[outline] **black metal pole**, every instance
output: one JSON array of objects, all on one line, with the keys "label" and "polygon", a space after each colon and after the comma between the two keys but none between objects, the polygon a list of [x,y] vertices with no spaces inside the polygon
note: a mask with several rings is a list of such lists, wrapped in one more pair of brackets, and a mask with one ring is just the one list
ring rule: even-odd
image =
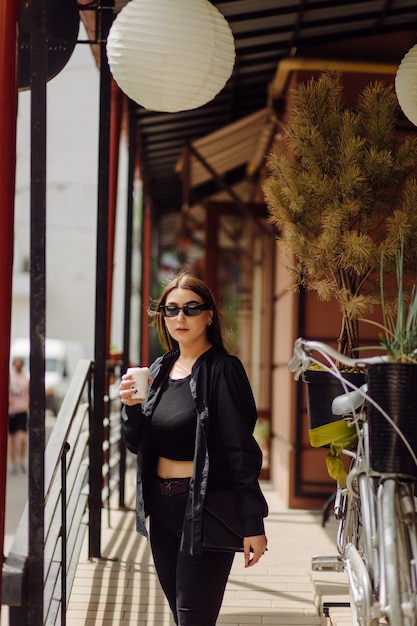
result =
[{"label": "black metal pole", "polygon": [[[128,128],[129,138],[128,152],[129,156],[128,169],[127,194],[126,240],[125,265],[124,319],[123,336],[123,373],[125,373],[130,364],[130,340],[131,306],[132,268],[133,230],[134,182],[136,155],[136,127],[135,112],[136,106],[134,102],[129,99],[129,124]],[[125,481],[126,459],[126,449],[121,439],[120,460],[120,478],[119,501],[119,507],[125,507]]]},{"label": "black metal pole", "polygon": [[94,381],[94,408],[90,425],[90,458],[89,531],[89,557],[101,557],[102,461],[103,457],[102,449],[104,429],[106,384],[107,332],[107,301],[108,233],[109,195],[110,124],[111,86],[111,76],[108,64],[105,45],[113,17],[113,0],[101,0],[100,59],[100,111],[99,136],[98,193],[97,239],[96,248],[96,289],[95,312],[95,358]]},{"label": "black metal pole", "polygon": [[65,441],[61,463],[61,548],[62,552],[61,561],[61,626],[66,626],[67,589],[67,455],[70,449],[70,444]]},{"label": "black metal pole", "polygon": [[46,24],[47,0],[32,0],[31,45],[31,218],[30,247],[30,400],[28,497],[29,519],[29,543],[27,621],[30,626],[41,626],[43,622],[44,539],[44,503],[45,395],[44,381],[45,369],[46,255],[45,251],[46,239],[46,98],[48,38]]}]

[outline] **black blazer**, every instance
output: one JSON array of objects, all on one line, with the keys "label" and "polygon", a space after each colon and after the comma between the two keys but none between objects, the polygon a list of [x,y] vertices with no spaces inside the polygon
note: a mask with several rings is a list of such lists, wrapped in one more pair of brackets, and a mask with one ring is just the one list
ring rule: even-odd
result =
[{"label": "black blazer", "polygon": [[[202,514],[206,490],[213,488],[232,488],[237,496],[242,515],[244,536],[264,535],[264,518],[268,513],[268,507],[259,485],[258,479],[262,463],[262,453],[253,435],[257,412],[250,384],[242,364],[238,358],[229,354],[223,349],[213,346],[199,357],[193,367],[190,379],[190,388],[195,404],[198,418],[197,425],[193,475],[185,515],[181,549],[197,555],[201,550]],[[122,430],[125,444],[137,457],[136,529],[140,534],[147,536],[145,521],[151,481],[155,474],[157,457],[156,452],[149,446],[149,425],[164,384],[179,353],[175,351],[158,358],[150,367],[151,383],[147,400],[143,405],[124,406],[122,413]]]}]

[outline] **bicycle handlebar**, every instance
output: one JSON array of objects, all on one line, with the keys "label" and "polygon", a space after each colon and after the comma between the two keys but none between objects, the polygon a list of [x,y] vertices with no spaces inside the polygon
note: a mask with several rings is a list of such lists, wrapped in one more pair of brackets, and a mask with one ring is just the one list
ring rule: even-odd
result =
[{"label": "bicycle handlebar", "polygon": [[[335,360],[351,368],[364,369],[369,365],[387,362],[387,355],[354,359],[347,357],[323,342],[306,340],[300,337],[294,342],[294,353],[288,364],[288,368],[294,373],[294,377],[297,381],[301,374],[308,369],[311,363],[318,364],[338,378],[343,381],[343,376],[336,366]],[[371,397],[367,393],[367,385],[357,388],[351,383],[345,380],[346,386],[353,387],[354,393],[345,393],[333,400],[332,409],[333,414],[354,413],[364,399],[371,403],[389,423],[405,445],[416,465],[417,465],[417,457],[407,438],[396,423],[380,405]],[[327,365],[321,363],[311,356],[315,350],[327,361]]]},{"label": "bicycle handlebar", "polygon": [[315,351],[333,362],[337,361],[348,367],[359,369],[366,369],[367,365],[378,363],[386,362],[387,356],[376,356],[353,359],[342,354],[330,346],[320,341],[316,341],[306,340],[300,337],[295,340],[294,347],[294,353],[288,364],[288,368],[294,373],[294,377],[297,381],[301,374],[308,369],[312,361],[311,353]]}]

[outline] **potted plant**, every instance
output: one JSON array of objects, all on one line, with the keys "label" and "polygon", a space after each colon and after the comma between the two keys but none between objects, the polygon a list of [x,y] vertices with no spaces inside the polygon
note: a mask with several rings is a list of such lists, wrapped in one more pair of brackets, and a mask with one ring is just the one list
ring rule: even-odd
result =
[{"label": "potted plant", "polygon": [[359,345],[358,321],[379,302],[379,270],[381,255],[385,256],[384,280],[394,275],[396,254],[404,240],[404,260],[406,265],[417,259],[417,182],[415,177],[417,138],[396,133],[398,104],[393,89],[378,81],[369,85],[360,93],[355,109],[344,107],[342,77],[341,73],[329,72],[296,86],[291,117],[286,128],[286,143],[284,151],[274,150],[268,161],[269,175],[263,187],[270,214],[270,220],[277,228],[279,243],[293,253],[294,262],[289,268],[295,285],[317,293],[321,300],[335,300],[341,309],[341,328],[337,348],[346,356],[357,357]]},{"label": "potted plant", "polygon": [[409,290],[405,282],[404,269],[404,252],[402,246],[396,257],[396,284],[397,296],[394,310],[386,300],[383,283],[383,259],[381,265],[381,299],[383,324],[370,320],[364,320],[380,328],[380,345],[370,349],[382,349],[387,357],[387,362],[373,365],[368,367],[368,393],[373,401],[368,403],[367,416],[370,435],[370,452],[372,469],[379,472],[397,473],[416,478],[417,473],[417,291],[414,277]]},{"label": "potted plant", "polygon": [[[293,284],[315,292],[321,300],[336,300],[341,312],[341,328],[338,340],[338,350],[344,355],[357,358],[359,346],[359,321],[380,302],[380,258],[384,257],[383,281],[388,282],[395,272],[396,255],[403,244],[405,266],[416,261],[417,253],[417,182],[414,175],[417,153],[417,138],[396,132],[398,104],[393,89],[379,81],[369,84],[359,95],[355,109],[344,106],[342,73],[328,72],[305,83],[299,83],[294,90],[294,104],[286,130],[285,149],[275,149],[268,160],[269,176],[264,185],[264,193],[269,209],[271,222],[276,226],[279,243],[291,253],[293,261],[288,268],[293,278]],[[333,420],[330,408],[332,398],[343,391],[333,385],[329,398],[321,403],[317,412],[318,424],[310,423],[310,429]],[[320,383],[327,383],[328,373],[319,371]]]}]

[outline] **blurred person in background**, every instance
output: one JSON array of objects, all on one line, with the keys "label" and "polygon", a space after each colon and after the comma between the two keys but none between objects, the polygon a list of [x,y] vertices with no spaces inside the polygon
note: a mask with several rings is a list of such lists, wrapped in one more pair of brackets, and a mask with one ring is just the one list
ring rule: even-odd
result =
[{"label": "blurred person in background", "polygon": [[27,430],[29,407],[29,377],[23,372],[24,364],[22,359],[17,357],[13,359],[9,383],[9,440],[8,438],[10,464],[9,473],[14,474],[19,472],[26,473],[26,464]]}]

